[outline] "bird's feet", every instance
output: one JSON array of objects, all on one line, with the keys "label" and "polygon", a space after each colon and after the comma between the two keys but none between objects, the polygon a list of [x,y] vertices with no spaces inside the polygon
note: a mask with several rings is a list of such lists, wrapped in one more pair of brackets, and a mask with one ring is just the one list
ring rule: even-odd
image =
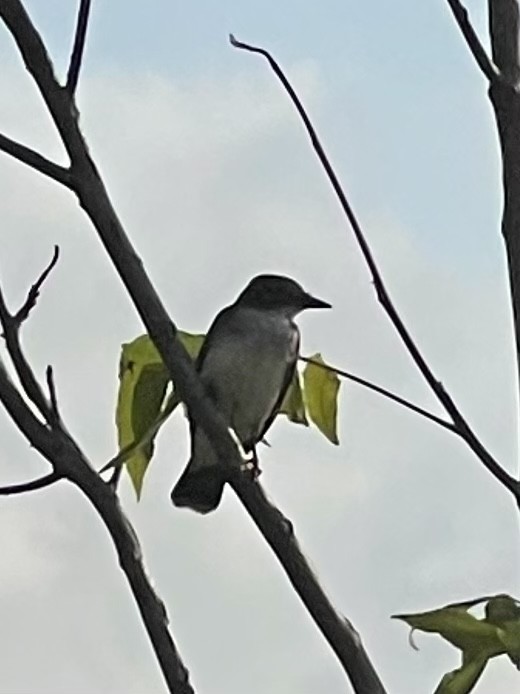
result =
[{"label": "bird's feet", "polygon": [[262,472],[259,466],[257,457],[254,448],[246,453],[241,442],[236,433],[230,426],[228,430],[239,450],[239,452],[243,462],[240,466],[240,471],[250,474],[253,480],[256,480]]}]

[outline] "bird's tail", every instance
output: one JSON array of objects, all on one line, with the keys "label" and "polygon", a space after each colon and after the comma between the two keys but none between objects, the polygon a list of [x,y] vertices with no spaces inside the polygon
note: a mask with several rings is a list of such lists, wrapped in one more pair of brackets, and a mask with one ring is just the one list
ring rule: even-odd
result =
[{"label": "bird's tail", "polygon": [[221,499],[225,482],[225,477],[221,468],[217,465],[194,466],[192,459],[171,492],[171,499],[174,505],[180,507],[187,507],[197,512],[205,514],[217,508]]}]

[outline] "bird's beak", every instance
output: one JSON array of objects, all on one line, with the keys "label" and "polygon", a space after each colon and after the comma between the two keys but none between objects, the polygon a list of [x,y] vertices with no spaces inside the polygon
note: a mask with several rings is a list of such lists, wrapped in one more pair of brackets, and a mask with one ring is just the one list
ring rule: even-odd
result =
[{"label": "bird's beak", "polygon": [[318,309],[332,308],[331,304],[320,299],[316,298],[309,294],[306,294],[304,298],[304,308],[307,309],[311,308]]}]

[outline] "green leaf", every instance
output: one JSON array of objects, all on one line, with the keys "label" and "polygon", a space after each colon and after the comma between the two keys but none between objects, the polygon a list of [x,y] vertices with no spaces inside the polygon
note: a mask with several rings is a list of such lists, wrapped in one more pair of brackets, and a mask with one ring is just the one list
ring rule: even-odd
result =
[{"label": "green leaf", "polygon": [[[516,600],[507,595],[498,595],[446,606],[433,611],[404,615],[395,615],[394,618],[402,620],[414,629],[438,634],[462,651],[462,664],[460,668],[444,676],[434,694],[466,694],[472,690],[489,659],[506,653],[517,668],[520,662],[520,608]],[[479,619],[467,611],[480,602],[485,602],[485,618]]]},{"label": "green leaf", "polygon": [[315,363],[307,363],[303,373],[303,397],[308,415],[311,420],[326,437],[334,444],[339,444],[337,433],[337,404],[340,382],[336,373],[320,366],[320,364],[325,365],[320,353],[318,353],[309,358]]},{"label": "green leaf", "polygon": [[298,370],[296,369],[281,406],[277,414],[284,414],[292,422],[302,424],[308,427],[308,420],[307,420]]},{"label": "green leaf", "polygon": [[[116,413],[116,423],[118,435],[119,453],[112,461],[110,465],[125,464],[138,498],[140,497],[144,476],[154,451],[154,440],[160,428],[179,403],[178,399],[173,392],[167,403],[163,405],[170,376],[148,334],[142,335],[131,342],[122,346],[119,377],[120,381]],[[190,334],[179,331],[178,335],[192,358],[197,356],[205,336]]]},{"label": "green leaf", "polygon": [[486,657],[476,657],[472,659],[464,659],[463,665],[458,669],[446,674],[442,679],[434,694],[468,694],[474,687],[486,666],[488,661]]},{"label": "green leaf", "polygon": [[498,636],[501,642],[505,646],[505,651],[516,668],[520,670],[520,607],[515,599],[507,595],[499,595],[490,599],[486,606],[486,621],[498,626]]}]

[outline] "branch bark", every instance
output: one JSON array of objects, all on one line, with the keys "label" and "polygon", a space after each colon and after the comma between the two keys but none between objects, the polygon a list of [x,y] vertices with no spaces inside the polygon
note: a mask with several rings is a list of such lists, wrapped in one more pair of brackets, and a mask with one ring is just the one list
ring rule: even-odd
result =
[{"label": "branch bark", "polygon": [[[181,398],[185,402],[194,418],[207,433],[219,458],[238,471],[242,461],[237,446],[230,437],[224,422],[208,400],[188,354],[176,336],[177,330],[167,313],[150,281],[115,212],[102,180],[89,154],[87,146],[78,126],[76,110],[68,92],[58,84],[44,45],[19,0],[4,0],[0,5],[0,14],[14,38],[27,68],[38,88],[61,137],[71,162],[72,186],[81,206],[88,215],[175,383]],[[296,565],[287,540],[287,522],[279,512],[275,513],[255,483],[238,477],[234,486],[247,509],[277,554],[305,605],[313,604],[313,614],[327,640],[339,658],[357,694],[384,694],[384,689],[355,632],[347,628],[338,636],[338,625],[343,620],[333,610],[302,555]],[[80,466],[81,476],[69,470],[69,478],[79,485],[103,517],[115,543],[122,543],[119,534],[125,529],[120,510],[114,515],[114,505],[118,508],[116,496],[104,482],[86,467],[88,473]],[[137,597],[148,588],[143,576],[140,563],[124,570]],[[128,562],[134,561],[134,545],[128,548],[128,534],[123,534],[125,547],[118,546],[119,558]],[[154,597],[138,601],[144,619],[143,606],[157,607]],[[113,509],[110,518],[106,516],[106,507]],[[171,651],[173,647],[171,640],[164,646]],[[338,638],[346,640],[344,645],[339,644]],[[68,446],[67,455],[73,455]],[[350,656],[340,654],[349,651]],[[255,503],[248,502],[254,497]]]},{"label": "branch bark", "polygon": [[471,23],[467,9],[464,6],[459,0],[447,0],[449,6],[471,52],[482,72],[486,76],[490,83],[502,80],[502,75],[490,59]]},{"label": "branch bark", "polygon": [[88,24],[91,0],[80,0],[76,29],[69,67],[67,75],[66,86],[66,90],[72,98],[75,93],[79,77],[82,61]]},{"label": "branch bark", "polygon": [[[164,606],[155,593],[144,569],[141,551],[135,532],[121,509],[116,495],[97,475],[77,445],[64,430],[51,431],[35,417],[10,379],[0,360],[0,400],[15,424],[34,448],[53,465],[55,475],[73,482],[90,501],[101,517],[114,543],[122,570],[126,574],[132,592],[155,651],[169,690],[173,694],[194,694],[187,671],[176,649],[168,629],[168,620]],[[37,489],[37,481],[31,487]]]},{"label": "branch bark", "polygon": [[489,0],[489,26],[493,58],[501,73],[507,78],[508,84],[490,84],[489,96],[496,118],[502,161],[502,173],[504,196],[502,220],[502,231],[505,243],[512,305],[517,358],[517,388],[520,369],[520,94],[519,90],[520,70],[519,47],[519,8],[517,0]]}]

